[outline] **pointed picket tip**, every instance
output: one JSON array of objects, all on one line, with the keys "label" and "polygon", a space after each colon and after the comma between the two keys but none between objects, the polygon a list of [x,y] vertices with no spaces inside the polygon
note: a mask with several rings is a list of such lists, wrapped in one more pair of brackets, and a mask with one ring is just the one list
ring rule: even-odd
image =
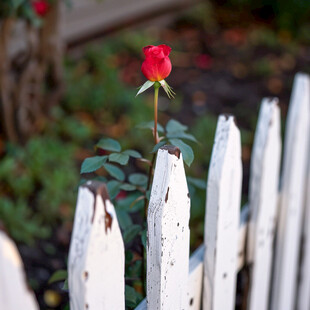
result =
[{"label": "pointed picket tip", "polygon": [[214,310],[218,309],[233,310],[235,306],[236,283],[236,279],[238,263],[237,259],[238,253],[240,206],[242,173],[240,133],[233,115],[220,115],[218,121],[212,153],[207,184],[207,195],[205,225],[205,237],[204,242],[205,246],[204,269],[203,310]]},{"label": "pointed picket tip", "polygon": [[79,190],[73,230],[70,247],[68,265],[68,281],[70,297],[70,309],[75,310],[81,309],[81,304],[86,309],[125,309],[124,256],[124,246],[115,211],[108,194],[105,184],[97,181],[89,181],[85,184],[80,186]]},{"label": "pointed picket tip", "polygon": [[190,200],[184,168],[182,156],[179,148],[171,145],[166,145],[158,150],[156,164],[147,217],[148,227],[147,258],[147,294],[148,308],[156,310],[163,309],[183,309],[187,308],[187,290],[189,263],[189,230]]}]

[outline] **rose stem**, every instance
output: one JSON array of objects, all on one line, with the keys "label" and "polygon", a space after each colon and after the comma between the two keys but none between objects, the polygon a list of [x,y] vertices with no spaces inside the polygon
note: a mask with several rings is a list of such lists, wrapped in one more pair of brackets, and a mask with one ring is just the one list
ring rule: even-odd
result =
[{"label": "rose stem", "polygon": [[159,142],[157,138],[157,127],[158,111],[158,96],[160,85],[160,83],[159,82],[155,82],[154,85],[154,141],[155,145]]}]

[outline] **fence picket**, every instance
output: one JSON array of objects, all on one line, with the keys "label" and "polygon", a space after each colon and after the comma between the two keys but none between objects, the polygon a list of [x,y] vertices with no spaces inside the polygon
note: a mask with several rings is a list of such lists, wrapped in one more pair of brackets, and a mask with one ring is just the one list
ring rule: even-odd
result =
[{"label": "fence picket", "polygon": [[29,289],[25,280],[25,275],[21,258],[15,244],[13,242],[4,232],[0,231],[0,268],[1,272],[0,281],[0,309],[7,310],[15,310],[19,309],[28,310],[35,310],[39,309],[38,305],[35,299],[33,292]]},{"label": "fence picket", "polygon": [[230,310],[234,309],[235,303],[236,280],[237,268],[237,258],[239,234],[239,224],[242,174],[241,155],[240,133],[235,123],[233,116],[229,116],[221,115],[218,122],[209,171],[207,190],[206,217],[205,222],[205,241],[204,276],[203,310],[221,309]]},{"label": "fence picket", "polygon": [[[187,302],[189,306],[189,309],[194,310],[201,310],[201,299],[203,275],[203,265],[204,247],[202,244],[199,248],[194,251],[190,258],[189,264],[188,287],[188,293]],[[134,310],[147,310],[147,303],[145,298]]]},{"label": "fence picket", "polygon": [[309,140],[309,77],[304,74],[297,74],[295,78],[293,90],[286,125],[284,156],[280,195],[280,205],[279,222],[277,230],[276,245],[276,253],[271,306],[271,310],[290,310],[294,309],[297,283],[298,263],[300,241],[302,222],[304,192],[305,188],[306,174],[307,145]]},{"label": "fence picket", "polygon": [[190,201],[184,169],[182,157],[178,148],[171,146],[166,146],[158,150],[156,166],[148,211],[147,275],[147,297],[148,309],[187,309],[187,286],[189,266],[189,229]]},{"label": "fence picket", "polygon": [[124,246],[115,211],[113,206],[109,199],[105,185],[99,182],[89,181],[85,185],[80,187],[79,192],[69,255],[68,265],[70,297],[70,310],[99,309],[125,309],[124,284]]},{"label": "fence picket", "polygon": [[[310,309],[310,159],[308,154],[308,169],[307,184],[305,202],[305,212],[303,230],[303,247],[302,251],[303,255],[301,264],[300,275],[300,281],[298,291],[297,306],[297,310]],[[309,149],[310,152],[310,146]]]},{"label": "fence picket", "polygon": [[192,255],[190,259],[189,266],[188,290],[188,309],[193,310],[201,310],[201,302],[203,282],[203,266],[204,254],[205,250],[202,244]]},{"label": "fence picket", "polygon": [[264,99],[261,107],[255,136],[251,162],[249,201],[250,215],[247,248],[247,261],[250,265],[250,274],[251,284],[248,306],[249,310],[264,310],[268,308],[269,289],[270,285],[274,235],[278,200],[278,194],[280,162],[281,155],[280,112],[277,98],[271,99]]}]

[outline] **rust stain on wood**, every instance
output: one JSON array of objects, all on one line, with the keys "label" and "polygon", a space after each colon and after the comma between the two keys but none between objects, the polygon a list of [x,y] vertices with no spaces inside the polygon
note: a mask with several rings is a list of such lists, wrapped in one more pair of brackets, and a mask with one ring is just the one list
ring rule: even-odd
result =
[{"label": "rust stain on wood", "polygon": [[226,122],[230,117],[232,117],[234,122],[236,126],[238,126],[237,123],[236,117],[232,114],[227,113],[224,113],[220,115],[224,117],[225,117]]},{"label": "rust stain on wood", "polygon": [[181,152],[179,148],[175,146],[171,145],[166,145],[160,148],[162,150],[167,150],[169,154],[177,156],[179,158],[180,158],[180,154]]},{"label": "rust stain on wood", "polygon": [[166,204],[168,200],[169,188],[168,186],[167,191],[165,197],[165,202]]},{"label": "rust stain on wood", "polygon": [[104,208],[105,218],[104,216],[105,224],[105,232],[107,233],[109,228],[111,230],[112,223],[113,219],[111,215],[107,210],[105,201],[110,199],[106,186],[104,183],[96,181],[89,181],[85,184],[81,186],[87,188],[94,194],[95,197],[93,209],[94,209],[93,214],[91,221],[91,223],[93,223],[96,209],[96,202],[98,195],[100,196],[103,202]]}]

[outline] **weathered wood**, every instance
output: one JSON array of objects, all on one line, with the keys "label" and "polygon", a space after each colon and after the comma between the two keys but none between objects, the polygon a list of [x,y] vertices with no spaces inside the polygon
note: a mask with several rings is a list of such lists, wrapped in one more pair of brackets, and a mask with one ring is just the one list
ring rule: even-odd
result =
[{"label": "weathered wood", "polygon": [[[308,172],[305,202],[305,208],[303,226],[303,239],[302,237],[303,242],[302,246],[303,246],[301,253],[302,253],[302,258],[300,272],[300,277],[299,275],[300,281],[298,291],[297,306],[297,310],[310,309],[310,223],[310,164],[310,157],[308,152]],[[310,152],[310,146],[309,149]]]},{"label": "weathered wood", "polygon": [[184,169],[182,155],[177,147],[167,146],[159,149],[157,157],[156,165],[147,217],[148,227],[147,260],[147,298],[148,308],[153,310],[158,309],[187,309],[187,287],[189,264],[189,231],[190,201]]},{"label": "weathered wood", "polygon": [[15,18],[6,18],[0,21],[0,113],[0,124],[5,134],[10,141],[15,142],[24,142],[28,137],[42,129],[42,123],[51,106],[57,104],[63,91],[62,82],[62,43],[60,33],[60,1],[56,0],[45,17],[41,28],[35,27],[30,23],[23,19]]},{"label": "weathered wood", "polygon": [[280,111],[277,98],[271,99],[264,99],[261,107],[255,136],[251,162],[249,200],[250,216],[247,249],[247,260],[250,267],[250,295],[248,301],[248,308],[251,310],[264,310],[268,308],[273,250],[273,246],[278,198],[279,176],[281,154]]},{"label": "weathered wood", "polygon": [[237,127],[233,116],[220,115],[218,122],[209,171],[207,190],[206,217],[205,222],[205,236],[204,279],[203,306],[203,310],[220,309],[230,310],[234,309],[235,300],[237,265],[238,240],[239,236],[239,224],[242,174],[240,133]]},{"label": "weathered wood", "polygon": [[303,204],[306,176],[307,147],[309,139],[309,78],[306,74],[297,74],[294,83],[293,91],[288,113],[286,125],[283,168],[280,195],[280,207],[279,222],[277,231],[275,264],[271,308],[273,310],[290,310],[294,309],[297,283],[298,263],[303,209]]},{"label": "weathered wood", "polygon": [[[188,289],[187,298],[188,305],[188,309],[195,310],[201,310],[201,299],[203,279],[203,266],[204,246],[202,245],[191,255],[189,263]],[[134,310],[147,310],[147,303],[145,298]]]},{"label": "weathered wood", "polygon": [[72,7],[65,7],[64,4],[62,23],[62,37],[66,43],[75,43],[88,37],[90,38],[99,33],[125,24],[139,18],[155,14],[156,13],[172,7],[177,7],[185,4],[189,4],[190,0],[158,0],[155,2],[152,0],[106,0],[102,1],[92,0],[72,0]]},{"label": "weathered wood", "polygon": [[29,288],[25,280],[25,275],[22,261],[18,251],[14,243],[4,232],[0,231],[0,309],[7,310],[15,310],[19,309],[30,310],[34,310],[39,309],[33,293]]},{"label": "weathered wood", "polygon": [[81,186],[79,191],[73,231],[70,247],[68,266],[68,280],[70,296],[70,309],[74,310],[97,309],[125,309],[124,284],[124,246],[115,211],[113,206],[109,199],[105,185],[101,183],[88,181],[85,186]]}]

